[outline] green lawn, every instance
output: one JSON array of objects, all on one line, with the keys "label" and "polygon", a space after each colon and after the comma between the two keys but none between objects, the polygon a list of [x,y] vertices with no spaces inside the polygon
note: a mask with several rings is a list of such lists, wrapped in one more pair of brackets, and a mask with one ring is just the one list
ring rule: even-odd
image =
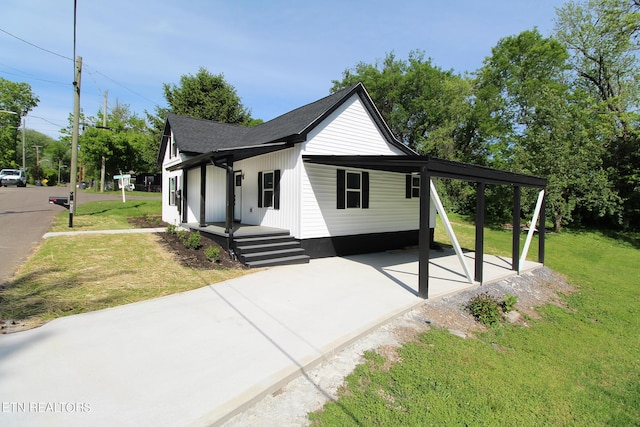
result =
[{"label": "green lawn", "polygon": [[[61,236],[44,239],[31,256],[18,270],[15,277],[0,290],[0,320],[15,320],[28,326],[37,326],[57,317],[92,311],[190,290],[247,274],[250,270],[215,268],[204,270],[197,270],[182,266],[161,244],[157,235],[146,234],[117,234]],[[124,204],[120,201],[91,202],[78,206],[74,221],[74,231],[133,228],[127,221],[127,216],[158,216],[161,210],[161,200],[131,200]],[[52,231],[69,231],[67,211],[57,214]]]},{"label": "green lawn", "polygon": [[[374,352],[365,354],[366,361],[349,376],[337,402],[326,404],[322,412],[310,414],[314,426],[422,426],[481,425],[514,426],[563,425],[625,426],[640,425],[640,241],[638,234],[609,236],[594,230],[547,235],[546,265],[566,275],[578,291],[565,298],[568,308],[549,305],[539,309],[542,319],[529,321],[530,327],[504,325],[479,335],[477,339],[462,339],[436,327],[421,335],[416,342],[406,344],[398,351],[402,360],[386,370],[383,357]],[[487,245],[509,254],[511,233],[498,230],[486,230]],[[453,218],[453,222],[463,247],[473,243],[473,226],[460,218]]]},{"label": "green lawn", "polygon": [[50,231],[79,231],[109,229],[123,229],[134,228],[127,221],[127,216],[157,215],[161,214],[162,200],[148,200],[128,200],[125,204],[120,200],[116,200],[93,202],[78,205],[73,220],[73,230],[68,229],[69,217],[68,211],[57,214]]}]

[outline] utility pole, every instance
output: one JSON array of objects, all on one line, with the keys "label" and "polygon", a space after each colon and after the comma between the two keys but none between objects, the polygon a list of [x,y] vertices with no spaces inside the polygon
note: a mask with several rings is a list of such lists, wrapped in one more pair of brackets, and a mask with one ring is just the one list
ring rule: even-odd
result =
[{"label": "utility pole", "polygon": [[[105,171],[106,167],[105,163],[105,157],[103,153],[101,160],[101,164],[100,187],[100,192],[104,192],[105,182]],[[104,96],[103,120],[103,127],[106,128],[107,126],[107,109],[108,91],[105,91]]]},{"label": "utility pole", "polygon": [[36,166],[40,165],[39,164],[39,148],[42,148],[42,146],[37,146],[35,145],[32,147],[36,149]]},{"label": "utility pole", "polygon": [[22,169],[26,174],[25,163],[25,146],[26,126],[26,117],[23,117],[23,122],[22,141]]},{"label": "utility pole", "polygon": [[80,91],[81,81],[82,59],[81,55],[75,58],[75,77],[73,85],[74,87],[74,107],[73,120],[72,137],[70,177],[69,216],[69,227],[73,227],[73,218],[76,208],[76,201],[77,171],[78,167],[77,163],[78,151],[79,122],[80,110]]}]

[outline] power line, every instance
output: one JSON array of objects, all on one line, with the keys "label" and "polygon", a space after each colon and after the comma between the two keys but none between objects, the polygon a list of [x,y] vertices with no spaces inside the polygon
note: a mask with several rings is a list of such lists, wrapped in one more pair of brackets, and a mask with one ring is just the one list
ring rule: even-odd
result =
[{"label": "power line", "polygon": [[43,79],[38,78],[31,75],[27,73],[23,73],[24,75],[19,74],[6,71],[0,70],[0,73],[7,75],[11,75],[23,78],[24,79],[39,81],[60,85],[67,86],[69,85],[69,83],[65,83],[54,81]]},{"label": "power line", "polygon": [[1,28],[0,27],[0,32],[2,32],[8,35],[29,45],[43,51],[65,59],[73,61],[73,59],[68,57],[52,51],[41,47],[35,44],[25,40]]},{"label": "power line", "polygon": [[[98,74],[109,80],[119,86],[138,96],[143,99],[155,105],[159,105],[156,101],[152,100],[141,94],[133,90],[121,83],[115,80],[101,72],[96,69],[93,73]],[[86,69],[86,64],[85,67]]]},{"label": "power line", "polygon": [[50,124],[60,128],[62,128],[65,126],[62,126],[56,123],[49,121],[49,120],[42,117],[36,116],[31,114],[27,116],[31,118],[36,118],[44,121]]}]

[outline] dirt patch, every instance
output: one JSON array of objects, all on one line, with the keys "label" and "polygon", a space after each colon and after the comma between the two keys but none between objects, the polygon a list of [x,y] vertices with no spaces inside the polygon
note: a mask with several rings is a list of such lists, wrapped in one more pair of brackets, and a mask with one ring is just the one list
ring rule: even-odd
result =
[{"label": "dirt patch", "polygon": [[166,228],[169,224],[163,221],[162,220],[161,215],[145,215],[141,216],[133,216],[127,217],[127,222],[136,228]]},{"label": "dirt patch", "polygon": [[[204,270],[221,268],[230,269],[242,269],[246,268],[243,264],[230,258],[229,254],[215,241],[205,234],[201,233],[201,247],[197,249],[192,249],[185,247],[178,235],[164,232],[159,234],[160,238],[160,242],[167,251],[172,254],[181,265],[191,268]],[[142,216],[128,217],[127,221],[136,228],[167,228],[169,224],[162,221],[160,215],[146,215]],[[214,261],[209,260],[205,254],[204,249],[211,246],[219,248],[220,259]]]},{"label": "dirt patch", "polygon": [[[163,233],[159,233],[161,243],[168,252],[172,253],[178,262],[187,267],[198,269],[214,269],[218,268],[235,269],[242,269],[246,268],[243,264],[236,260],[232,260],[227,251],[222,248],[219,244],[204,234],[201,234],[201,242],[202,246],[198,249],[192,249],[185,247],[181,239],[175,234]],[[220,251],[220,258],[216,261],[211,261],[206,257],[204,249],[210,246],[218,247]]]},{"label": "dirt patch", "polygon": [[475,320],[467,310],[466,305],[470,299],[481,293],[486,293],[499,299],[503,298],[506,293],[517,296],[515,310],[522,315],[518,318],[517,323],[527,327],[527,318],[536,319],[540,317],[536,308],[546,304],[565,305],[560,295],[569,293],[573,290],[564,277],[547,268],[540,268],[531,273],[527,273],[471,290],[434,300],[427,300],[414,314],[417,321],[447,329],[452,333],[461,337],[472,336],[475,331],[486,330],[485,326]]}]

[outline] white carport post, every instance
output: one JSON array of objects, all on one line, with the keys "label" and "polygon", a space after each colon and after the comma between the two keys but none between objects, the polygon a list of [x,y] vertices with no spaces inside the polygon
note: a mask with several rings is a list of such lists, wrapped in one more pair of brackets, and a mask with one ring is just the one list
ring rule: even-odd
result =
[{"label": "white carport post", "polygon": [[436,208],[442,219],[445,229],[458,257],[459,260],[463,268],[468,281],[470,284],[474,284],[472,277],[459,244],[456,237],[443,206],[437,192],[434,184],[432,180],[430,180],[430,196],[432,201],[436,204]]},{"label": "white carport post", "polygon": [[530,224],[527,236],[523,249],[522,253],[519,260],[519,271],[522,269],[524,261],[526,261],[526,258],[529,248],[538,220],[543,200],[544,200],[545,191],[543,188],[539,193],[536,205],[534,212],[533,217]]}]

